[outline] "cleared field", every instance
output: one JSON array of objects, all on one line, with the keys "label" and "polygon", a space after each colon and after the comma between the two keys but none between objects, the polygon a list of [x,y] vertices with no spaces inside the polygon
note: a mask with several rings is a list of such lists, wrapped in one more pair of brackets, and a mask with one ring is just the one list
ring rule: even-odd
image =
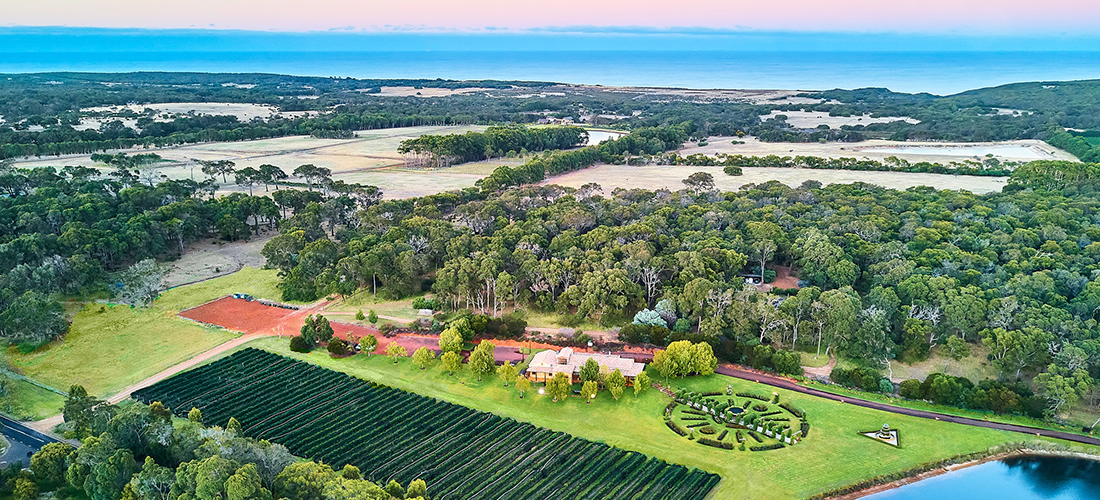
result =
[{"label": "cleared field", "polygon": [[616,188],[641,188],[653,190],[661,188],[667,188],[674,191],[685,188],[681,181],[696,172],[708,172],[714,176],[716,187],[722,191],[735,190],[746,184],[757,184],[774,180],[795,188],[807,180],[816,180],[826,184],[842,184],[861,182],[902,190],[917,186],[929,186],[939,189],[965,189],[979,194],[1000,191],[1007,183],[1006,178],[917,173],[779,168],[743,168],[743,176],[729,176],[723,172],[722,167],[598,165],[590,168],[565,174],[546,180],[542,184],[554,184],[577,188],[592,181],[601,185],[605,192],[610,192]]},{"label": "cleared field", "polygon": [[[419,196],[468,187],[500,165],[516,163],[508,160],[478,163],[456,170],[428,171],[398,169],[405,159],[396,151],[401,141],[427,134],[454,134],[485,130],[486,126],[422,126],[361,131],[356,139],[318,139],[307,136],[296,136],[250,141],[199,144],[167,148],[135,149],[131,153],[157,153],[167,160],[156,168],[170,179],[205,178],[192,159],[211,160],[227,159],[235,162],[237,168],[250,167],[256,168],[263,164],[274,164],[288,173],[304,163],[332,169],[334,179],[376,185],[382,189],[386,198],[402,198]],[[50,166],[79,165],[104,168],[92,162],[89,155],[73,155],[57,158],[18,160],[17,166],[27,168]],[[222,192],[239,192],[248,190],[234,185],[227,185]],[[252,190],[262,192],[264,188],[260,185]]]},{"label": "cleared field", "polygon": [[[232,333],[216,328],[206,328],[176,317],[175,311],[156,308],[133,308],[121,305],[89,304],[75,316],[69,332],[64,339],[44,346],[28,354],[8,353],[8,361],[28,376],[49,386],[64,390],[73,384],[81,384],[93,395],[104,397],[110,395],[127,386],[235,337]],[[37,405],[33,400],[26,404]]]},{"label": "cleared field", "polygon": [[193,406],[202,410],[205,421],[216,425],[236,417],[246,435],[283,444],[293,453],[335,465],[354,464],[366,478],[384,485],[392,479],[405,484],[416,479],[424,479],[433,498],[443,500],[472,498],[519,499],[536,498],[577,499],[626,498],[702,500],[719,480],[717,476],[513,420],[391,388],[377,387],[357,378],[256,349],[247,349],[136,392],[133,397],[145,403],[161,400],[182,418]]},{"label": "cleared field", "polygon": [[169,263],[169,272],[162,281],[162,288],[170,288],[236,272],[246,267],[261,268],[266,260],[261,253],[263,247],[276,233],[270,232],[262,235],[254,235],[247,241],[226,242],[218,240],[208,240],[195,242],[187,246],[182,257]]},{"label": "cleared field", "polygon": [[776,111],[760,117],[762,121],[781,115],[787,116],[786,122],[797,128],[814,128],[823,124],[833,128],[838,128],[845,125],[867,125],[875,123],[888,123],[898,121],[904,121],[910,123],[920,123],[920,121],[909,117],[879,117],[875,118],[868,114],[860,116],[830,116],[828,112],[794,111]]},{"label": "cleared field", "polygon": [[[292,353],[284,340],[264,338],[248,344],[370,380],[385,381],[386,385],[555,430],[719,474],[724,478],[709,499],[777,499],[802,498],[865,478],[909,468],[925,462],[1026,439],[1024,435],[902,416],[834,402],[719,375],[671,381],[674,389],[685,388],[700,392],[725,391],[728,384],[736,391],[778,392],[782,400],[806,411],[812,425],[807,439],[795,446],[761,453],[732,453],[700,445],[669,431],[660,415],[671,399],[653,389],[636,399],[630,391],[617,402],[604,390],[587,406],[578,397],[554,404],[549,397],[530,392],[521,400],[513,388],[503,388],[499,380],[488,377],[482,382],[466,370],[453,377],[439,369],[438,360],[423,371],[403,357],[396,366],[388,357],[363,356],[335,359],[320,351],[307,354]],[[885,421],[902,432],[902,448],[893,448],[860,436],[856,432],[880,428]]]},{"label": "cleared field", "polygon": [[[1037,140],[1023,140],[985,143],[903,142],[882,140],[870,140],[854,143],[833,142],[823,143],[782,143],[762,142],[753,137],[738,138],[732,137],[710,137],[707,146],[700,147],[695,144],[689,144],[680,151],[681,155],[700,153],[711,155],[719,153],[759,156],[777,155],[782,156],[813,156],[829,158],[851,158],[879,160],[894,156],[913,162],[923,161],[946,164],[952,161],[964,161],[982,157],[990,151],[1001,160],[1026,161],[1041,159],[1077,161],[1073,155]],[[884,151],[875,151],[876,148],[889,148]],[[734,139],[745,144],[733,144]],[[998,148],[987,151],[980,148]],[[942,154],[947,150],[954,154]],[[1017,146],[1010,149],[1004,146]]]}]

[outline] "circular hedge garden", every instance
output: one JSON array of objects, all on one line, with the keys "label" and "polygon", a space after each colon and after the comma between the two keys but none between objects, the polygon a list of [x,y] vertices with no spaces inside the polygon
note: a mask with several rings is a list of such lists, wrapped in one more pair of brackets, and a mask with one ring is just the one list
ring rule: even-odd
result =
[{"label": "circular hedge garden", "polygon": [[809,425],[804,411],[785,402],[780,402],[778,394],[774,393],[770,396],[745,392],[734,394],[731,387],[725,394],[718,392],[703,393],[687,391],[679,392],[671,403],[665,408],[664,416],[667,428],[680,435],[705,445],[728,450],[751,451],[764,451],[777,449],[796,444],[808,435]]}]

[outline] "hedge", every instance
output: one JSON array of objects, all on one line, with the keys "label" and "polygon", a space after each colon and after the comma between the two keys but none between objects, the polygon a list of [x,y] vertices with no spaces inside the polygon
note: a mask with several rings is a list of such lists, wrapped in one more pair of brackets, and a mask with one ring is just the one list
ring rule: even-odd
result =
[{"label": "hedge", "polygon": [[723,442],[706,437],[702,437],[697,441],[701,444],[714,447],[723,449],[732,450],[734,446],[733,443],[727,442]]},{"label": "hedge", "polygon": [[784,448],[786,446],[782,443],[774,443],[774,444],[750,447],[750,451],[766,451]]}]

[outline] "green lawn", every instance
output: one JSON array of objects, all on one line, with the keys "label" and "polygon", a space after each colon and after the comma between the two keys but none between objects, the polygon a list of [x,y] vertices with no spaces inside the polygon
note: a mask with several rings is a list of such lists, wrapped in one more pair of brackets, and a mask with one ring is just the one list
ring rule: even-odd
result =
[{"label": "green lawn", "polygon": [[[1062,425],[1019,415],[999,415],[992,413],[934,404],[928,402],[908,400],[879,393],[874,393],[851,389],[836,385],[829,385],[813,383],[814,388],[827,392],[868,400],[886,403],[896,406],[930,411],[945,414],[1041,428],[1069,432],[1080,433],[1081,426],[1091,424],[1097,417],[1095,410],[1087,411],[1075,407],[1077,412],[1074,425]],[[1084,422],[1078,426],[1078,422]]]},{"label": "green lawn", "polygon": [[232,293],[245,293],[260,298],[278,301],[282,301],[282,293],[277,287],[279,280],[276,270],[259,269],[246,267],[235,273],[194,284],[173,288],[163,293],[154,304],[158,307],[177,311],[193,307]]},{"label": "green lawn", "polygon": [[799,352],[801,359],[801,366],[808,367],[819,367],[826,366],[829,362],[829,357],[823,354],[817,356],[816,352],[811,353],[805,352]]},{"label": "green lawn", "polygon": [[10,380],[8,401],[3,409],[4,412],[20,420],[28,421],[33,420],[39,420],[59,413],[64,403],[64,397],[52,391],[44,389],[26,381],[12,378]]},{"label": "green lawn", "polygon": [[[890,414],[780,390],[781,401],[789,401],[807,411],[812,426],[809,438],[794,447],[765,452],[712,449],[678,436],[664,426],[661,413],[670,399],[653,389],[636,399],[630,390],[618,403],[603,391],[591,406],[574,397],[556,404],[534,391],[522,400],[512,388],[505,389],[494,375],[479,383],[468,371],[451,377],[443,372],[436,360],[425,370],[420,370],[405,357],[395,366],[389,357],[360,355],[336,360],[321,351],[308,354],[292,353],[284,340],[264,338],[248,344],[384,384],[583,437],[717,473],[725,479],[710,497],[716,499],[744,498],[748,499],[801,498],[866,478],[895,471],[958,454],[980,451],[1001,443],[1028,440],[1024,435]],[[730,384],[738,391],[773,392],[773,388],[719,375],[674,381],[673,386],[702,391],[723,391]],[[878,429],[884,422],[901,430],[903,447],[896,449],[857,435],[857,431]]]},{"label": "green lawn", "polygon": [[[378,315],[399,318],[405,322],[409,322],[417,318],[417,310],[412,308],[412,302],[415,297],[410,297],[399,300],[388,300],[373,295],[369,289],[363,289],[352,295],[331,304],[326,308],[326,312],[338,312],[354,314],[361,308],[366,316],[372,308]],[[389,322],[392,324],[393,320],[380,319],[378,325]]]},{"label": "green lawn", "polygon": [[81,384],[92,394],[101,397],[109,396],[127,386],[233,338],[235,334],[222,329],[210,328],[176,317],[176,310],[160,308],[132,308],[122,305],[89,304],[75,316],[69,332],[64,339],[43,346],[29,354],[8,351],[9,362],[27,376],[47,385],[63,390],[74,384]]}]

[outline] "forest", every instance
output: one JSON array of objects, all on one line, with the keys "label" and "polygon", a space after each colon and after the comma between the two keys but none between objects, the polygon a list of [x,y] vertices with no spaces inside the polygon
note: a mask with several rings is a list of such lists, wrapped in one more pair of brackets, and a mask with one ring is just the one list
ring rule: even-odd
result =
[{"label": "forest", "polygon": [[[18,75],[0,81],[0,158],[87,153],[138,146],[157,147],[209,141],[232,141],[293,135],[343,137],[356,130],[435,124],[528,125],[548,116],[581,118],[589,124],[632,130],[690,123],[688,139],[747,134],[769,142],[859,141],[871,138],[902,140],[986,141],[1021,139],[1051,140],[1062,128],[1094,128],[1100,127],[1100,110],[1088,99],[1100,89],[1098,81],[1019,84],[971,91],[953,96],[893,93],[885,89],[837,90],[805,93],[799,96],[822,100],[816,104],[722,100],[691,100],[624,89],[616,91],[543,82],[421,80],[367,80],[254,74],[133,73],[127,74],[47,73]],[[90,107],[137,103],[152,104],[169,102],[221,102],[265,104],[284,112],[311,111],[315,116],[278,117],[242,122],[234,116],[177,116],[167,121],[154,119],[153,109],[96,115],[105,121],[97,128],[75,129]],[[834,116],[858,115],[911,117],[920,123],[898,122],[807,129],[795,127],[781,119],[760,119],[773,111],[818,111]],[[383,96],[378,91],[383,86],[411,86],[415,88],[477,89],[469,93],[429,98]],[[471,158],[484,157],[485,149],[461,154]],[[122,118],[138,120],[136,128],[123,125]]]},{"label": "forest", "polygon": [[[212,177],[200,182],[188,180],[160,180],[140,165],[145,158],[122,155],[108,156],[115,168],[104,175],[100,170],[83,167],[17,169],[5,164],[0,172],[0,301],[0,338],[30,350],[67,332],[69,324],[60,301],[66,297],[95,297],[107,294],[124,303],[145,305],[158,295],[164,270],[154,262],[179,258],[189,243],[212,238],[230,241],[246,239],[263,230],[275,231],[283,217],[314,218],[319,223],[347,223],[352,213],[381,198],[377,188],[327,181],[323,191],[277,190],[270,196],[254,196],[238,193],[213,197],[217,185]],[[312,182],[324,181],[326,173],[299,168],[295,173]],[[278,178],[287,178],[287,173],[267,164],[266,173],[279,172]],[[236,172],[239,177],[261,172],[248,168]]]},{"label": "forest", "polygon": [[[357,214],[357,227],[336,228],[333,240],[313,222],[305,227],[291,218],[264,250],[271,264],[282,269],[284,297],[301,300],[363,288],[394,298],[431,290],[449,309],[498,316],[514,310],[548,312],[591,320],[605,329],[630,324],[628,340],[661,344],[680,339],[711,342],[726,359],[774,367],[765,357],[793,347],[825,354],[840,352],[877,373],[868,385],[879,386],[879,369],[889,373],[894,360],[910,362],[927,358],[933,350],[962,358],[972,346],[983,346],[1001,375],[995,383],[1010,384],[1033,375],[1047,415],[1083,400],[1096,405],[1100,358],[1097,316],[1100,306],[1099,165],[1064,162],[1036,162],[1015,170],[1005,192],[986,195],[918,188],[899,191],[862,184],[824,186],[813,180],[795,188],[772,182],[723,193],[696,183],[676,192],[635,189],[604,193],[597,184],[577,189],[511,184],[409,200],[384,201]],[[746,283],[745,277],[766,276],[777,266],[791,266],[799,277],[799,288],[765,291]]]}]

